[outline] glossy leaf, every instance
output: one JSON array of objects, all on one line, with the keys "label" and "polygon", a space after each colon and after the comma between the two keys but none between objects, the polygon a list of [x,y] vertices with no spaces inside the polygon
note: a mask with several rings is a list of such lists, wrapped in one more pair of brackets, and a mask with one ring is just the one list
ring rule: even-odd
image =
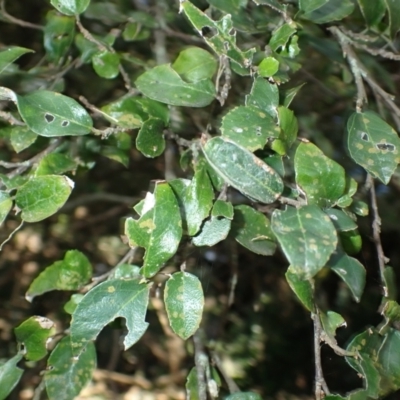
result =
[{"label": "glossy leaf", "polygon": [[82,13],[86,10],[90,3],[90,0],[50,0],[52,5],[60,12],[67,15],[77,15]]},{"label": "glossy leaf", "polygon": [[390,35],[393,39],[395,37],[397,33],[400,29],[400,3],[396,0],[384,0],[389,16],[389,25]]},{"label": "glossy leaf", "polygon": [[77,162],[76,162],[68,156],[64,154],[60,153],[50,153],[41,159],[35,171],[35,176],[44,175],[49,175],[54,174],[56,175],[77,169]]},{"label": "glossy leaf", "polygon": [[17,327],[14,330],[17,341],[24,346],[25,352],[24,356],[27,360],[34,361],[42,360],[47,354],[47,343],[51,341],[51,337],[56,333],[56,330],[54,322],[47,318],[39,316],[32,316],[26,320]]},{"label": "glossy leaf", "polygon": [[283,190],[283,183],[280,177],[274,170],[253,154],[247,150],[233,142],[224,139],[219,136],[207,141],[203,145],[203,151],[208,161],[213,168],[224,180],[228,184],[232,186],[247,196],[263,203],[272,203],[279,197]]},{"label": "glossy leaf", "polygon": [[[271,148],[279,154],[283,155],[287,153],[296,140],[298,131],[298,123],[293,111],[283,106],[279,106],[278,111],[279,125],[281,129],[278,138],[271,143]],[[284,149],[283,152],[278,150],[278,148]]]},{"label": "glossy leaf", "polygon": [[71,295],[71,298],[65,303],[63,308],[65,312],[71,315],[72,315],[80,301],[83,299],[84,295],[79,293],[78,293]]},{"label": "glossy leaf", "polygon": [[199,326],[202,316],[204,304],[204,297],[201,283],[197,277],[187,272],[178,272],[171,275],[166,284],[164,294],[164,299],[167,313],[170,324],[173,331],[184,340],[187,339],[195,333]]},{"label": "glossy leaf", "polygon": [[98,75],[103,78],[108,79],[112,79],[119,75],[119,70],[120,62],[118,54],[106,50],[97,53],[93,55],[92,60],[92,64],[93,68]]},{"label": "glossy leaf", "polygon": [[23,358],[22,354],[16,354],[15,356],[8,360],[4,364],[0,364],[0,399],[6,399],[7,397],[18,383],[24,371],[21,368],[17,367],[17,363]]},{"label": "glossy leaf", "polygon": [[70,337],[67,336],[62,339],[53,350],[48,360],[47,369],[44,375],[44,380],[48,396],[52,399],[65,400],[75,399],[90,380],[97,363],[96,358],[96,351],[93,343],[89,343],[83,352],[77,355],[73,352]]},{"label": "glossy leaf", "polygon": [[37,222],[49,217],[58,211],[66,202],[72,190],[74,184],[67,176],[49,175],[33,177],[27,181],[24,185],[19,188],[15,197],[15,202],[17,206],[21,211],[21,218],[27,222]]},{"label": "glossy leaf", "polygon": [[58,64],[65,58],[72,43],[73,43],[75,31],[75,18],[63,15],[59,15],[56,11],[52,10],[46,14],[46,24],[44,30],[44,46],[47,58],[52,62]]},{"label": "glossy leaf", "polygon": [[291,24],[286,23],[277,28],[272,34],[272,36],[269,43],[270,48],[274,51],[285,48],[288,42],[293,34],[296,33],[296,30],[293,23]]},{"label": "glossy leaf", "polygon": [[21,47],[9,47],[4,50],[0,51],[0,74],[2,74],[7,68],[10,65],[16,60],[23,55],[30,52],[33,52],[33,50]]},{"label": "glossy leaf", "polygon": [[273,117],[277,117],[277,109],[279,105],[279,93],[277,85],[270,83],[263,78],[256,78],[253,82],[250,94],[246,95],[246,100],[245,102],[246,106],[254,106],[266,112]]},{"label": "glossy leaf", "polygon": [[357,254],[361,250],[362,244],[362,239],[358,229],[354,229],[356,230],[341,232],[339,233],[340,241],[343,248],[349,255],[353,255]]},{"label": "glossy leaf", "polygon": [[210,79],[206,79],[193,83],[186,83],[175,70],[169,64],[164,64],[153,68],[147,71],[138,77],[135,83],[138,89],[146,96],[154,100],[171,105],[191,107],[204,107],[210,104],[214,99],[216,94],[214,85]]},{"label": "glossy leaf", "polygon": [[205,169],[202,168],[197,170],[190,184],[186,189],[183,201],[185,218],[189,236],[193,236],[197,234],[203,222],[209,215],[213,205],[214,192],[209,178]]},{"label": "glossy leaf", "polygon": [[91,118],[84,108],[73,99],[56,92],[44,91],[37,91],[23,96],[17,96],[17,107],[22,118],[31,130],[39,135],[48,137],[72,135],[72,136],[85,135],[91,131],[93,123]]},{"label": "glossy leaf", "polygon": [[368,26],[373,26],[379,23],[385,14],[386,8],[385,0],[376,0],[371,2],[370,0],[357,0],[361,11]]},{"label": "glossy leaf", "polygon": [[140,283],[136,280],[117,280],[109,280],[100,284],[89,291],[79,303],[72,316],[71,326],[70,330],[71,334],[71,343],[73,355],[79,355],[89,343],[94,340],[105,326],[119,317],[125,318],[128,332],[124,340],[124,346],[125,350],[130,347],[138,341],[147,329],[148,324],[145,320],[149,297],[149,285]]},{"label": "glossy leaf", "polygon": [[92,275],[92,267],[86,256],[78,250],[70,250],[66,252],[63,260],[55,262],[49,266],[36,277],[31,284],[26,294],[26,299],[31,302],[34,297],[53,290],[78,290],[89,281]]},{"label": "glossy leaf", "polygon": [[369,213],[369,208],[368,204],[362,201],[356,201],[351,204],[351,211],[355,213],[357,215],[364,217],[368,215]]},{"label": "glossy leaf", "polygon": [[164,152],[165,148],[165,140],[163,136],[164,123],[161,119],[155,118],[150,118],[144,122],[140,129],[136,138],[136,147],[141,153],[147,157],[152,158],[156,157],[160,155]]},{"label": "glossy leaf", "polygon": [[178,247],[182,234],[181,218],[178,204],[174,194],[170,186],[165,182],[160,182],[156,184],[154,195],[149,195],[145,204],[145,211],[137,221],[132,218],[127,219],[125,225],[125,231],[131,247],[137,246],[144,247],[146,251],[144,258],[144,263],[141,272],[144,277],[149,278],[155,275],[162,267],[165,262],[174,255]]},{"label": "glossy leaf", "polygon": [[[308,11],[303,14],[302,17],[311,21],[318,24],[323,24],[334,21],[339,21],[351,14],[354,10],[354,3],[350,0],[333,0],[323,1],[315,0],[307,1],[305,0],[301,3],[312,3],[314,4],[312,8],[314,8],[312,11]],[[314,6],[317,3],[317,7]]]},{"label": "glossy leaf", "polygon": [[11,209],[13,204],[13,202],[8,193],[4,191],[0,191],[0,227],[2,223],[3,223]]},{"label": "glossy leaf", "polygon": [[271,116],[265,112],[254,106],[239,106],[230,111],[222,120],[221,131],[222,136],[235,142],[241,146],[251,151],[264,148],[269,138],[278,137],[280,130],[275,124]]},{"label": "glossy leaf", "polygon": [[211,79],[217,71],[218,64],[214,57],[207,51],[199,47],[190,47],[180,52],[172,67],[185,81],[193,83],[206,79]]},{"label": "glossy leaf", "polygon": [[276,245],[275,236],[272,231],[270,226],[270,222],[265,215],[251,207],[246,205],[239,205],[234,208],[234,218],[232,224],[231,234],[237,242],[251,251],[257,254],[266,255],[271,255],[275,253],[276,249]]},{"label": "glossy leaf", "polygon": [[212,219],[206,221],[203,226],[200,233],[197,236],[193,237],[192,241],[195,246],[207,246],[211,247],[218,243],[227,238],[229,232],[231,227],[231,220],[226,218],[219,218],[214,216],[210,218]]},{"label": "glossy leaf", "polygon": [[333,204],[343,195],[346,185],[344,169],[334,161],[325,156],[319,148],[310,142],[306,143],[302,142],[297,148],[294,161],[294,165],[296,176],[296,182],[306,194],[308,203],[315,204],[325,207]]},{"label": "glossy leaf", "polygon": [[311,284],[309,280],[304,280],[300,279],[298,275],[290,265],[285,275],[287,281],[289,285],[292,290],[296,295],[300,301],[309,311],[313,312],[314,308],[314,295],[313,290]]},{"label": "glossy leaf", "polygon": [[380,179],[386,185],[389,181],[400,160],[399,153],[399,149],[400,141],[394,129],[373,112],[366,112],[364,113],[353,113],[349,119],[347,124],[348,136],[348,147],[350,154],[354,161],[363,167],[372,175]]},{"label": "glossy leaf", "polygon": [[355,230],[357,227],[357,225],[356,221],[343,211],[338,209],[329,209],[325,211],[326,213],[330,218],[338,232],[342,232]]},{"label": "glossy leaf", "polygon": [[299,0],[299,8],[302,12],[307,13],[309,13],[315,10],[316,10],[326,4],[330,0]]},{"label": "glossy leaf", "polygon": [[26,149],[36,141],[38,135],[26,126],[13,126],[9,127],[10,139],[11,144],[16,152],[18,153]]},{"label": "glossy leaf", "polygon": [[292,271],[297,274],[302,279],[308,279],[314,276],[319,270],[323,268],[336,247],[337,243],[337,238],[336,231],[330,219],[321,209],[313,205],[297,208],[289,207],[285,211],[275,210],[272,215],[271,226],[274,233],[292,267]]},{"label": "glossy leaf", "polygon": [[[231,17],[231,15],[227,14],[219,21],[214,21],[206,14],[201,11],[189,1],[186,0],[180,3],[180,6],[191,23],[212,49],[220,56],[225,55],[234,63],[245,70],[244,74],[250,74],[245,72],[251,64],[253,55],[257,51],[253,48],[243,52],[236,46],[236,34],[233,28]],[[206,27],[212,30],[212,37],[207,37],[202,35],[202,29]]]},{"label": "glossy leaf", "polygon": [[270,77],[274,75],[278,72],[279,68],[279,61],[277,60],[273,57],[265,57],[258,66],[258,74],[262,77]]}]

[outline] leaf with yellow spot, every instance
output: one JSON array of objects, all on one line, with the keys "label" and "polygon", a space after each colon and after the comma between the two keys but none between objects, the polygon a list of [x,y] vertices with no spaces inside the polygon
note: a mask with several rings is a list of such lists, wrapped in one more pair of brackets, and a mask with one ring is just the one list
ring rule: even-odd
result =
[{"label": "leaf with yellow spot", "polygon": [[164,299],[168,317],[171,327],[176,334],[185,340],[194,334],[198,328],[201,320],[204,304],[204,296],[201,283],[197,277],[187,272],[177,272],[172,275],[167,282],[164,293]]},{"label": "leaf with yellow spot", "polygon": [[276,236],[281,247],[291,265],[291,271],[296,274],[302,279],[308,279],[313,277],[318,271],[324,267],[330,256],[334,251],[338,241],[335,227],[328,216],[318,207],[314,205],[310,205],[299,208],[289,207],[285,211],[275,210],[272,216],[271,224],[272,230]]},{"label": "leaf with yellow spot", "polygon": [[355,162],[363,167],[373,176],[380,179],[384,184],[388,184],[392,175],[394,172],[400,159],[399,155],[400,141],[395,130],[377,115],[372,112],[368,111],[364,113],[353,113],[350,117],[347,124],[348,136],[347,144],[351,156]]}]

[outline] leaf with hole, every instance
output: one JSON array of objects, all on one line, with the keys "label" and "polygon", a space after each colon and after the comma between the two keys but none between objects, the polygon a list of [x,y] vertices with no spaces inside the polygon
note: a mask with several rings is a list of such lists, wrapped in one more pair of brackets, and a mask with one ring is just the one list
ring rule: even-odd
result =
[{"label": "leaf with hole", "polygon": [[32,316],[23,322],[17,327],[14,330],[17,341],[24,347],[25,351],[24,357],[30,361],[39,361],[47,355],[47,345],[50,340],[51,342],[51,337],[55,335],[56,329],[54,322],[47,318],[39,316]]},{"label": "leaf with hole", "polygon": [[90,0],[51,0],[51,4],[60,12],[64,14],[73,16],[74,15],[78,15],[82,13],[86,10],[90,3]]},{"label": "leaf with hole", "polygon": [[289,207],[285,211],[275,210],[272,215],[271,227],[292,267],[292,272],[298,274],[300,279],[307,279],[311,278],[323,268],[336,247],[337,243],[337,238],[336,231],[329,217],[318,207],[314,205],[310,205],[299,208]]},{"label": "leaf with hole", "polygon": [[17,206],[21,211],[21,218],[27,222],[37,222],[49,217],[58,211],[66,202],[71,192],[74,185],[73,181],[66,176],[52,175],[31,177],[24,185],[19,188],[15,197],[15,202]]},{"label": "leaf with hole", "polygon": [[34,52],[34,51],[26,48],[20,47],[9,47],[4,50],[0,51],[0,74],[2,74],[7,68],[10,65],[16,60],[23,55],[27,53]]},{"label": "leaf with hole", "polygon": [[313,312],[314,308],[314,295],[313,290],[311,284],[309,280],[304,280],[299,278],[299,276],[290,265],[285,275],[287,281],[290,287],[305,308],[312,312]]},{"label": "leaf with hole", "polygon": [[267,204],[275,201],[281,194],[283,190],[283,183],[278,173],[249,151],[235,143],[216,136],[215,138],[208,140],[202,145],[203,153],[212,167],[224,180],[228,184],[232,186],[248,197]]},{"label": "leaf with hole", "polygon": [[139,340],[147,329],[148,324],[145,320],[149,297],[149,290],[150,286],[148,284],[140,283],[136,280],[128,280],[114,279],[102,283],[90,290],[78,304],[72,316],[71,327],[70,326],[72,351],[74,355],[79,355],[89,343],[95,339],[103,328],[111,322],[120,317],[125,319],[128,332],[124,340],[124,345],[125,351]]},{"label": "leaf with hole", "polygon": [[353,113],[347,122],[348,138],[347,144],[350,154],[354,161],[363,167],[372,175],[380,179],[383,183],[388,184],[389,181],[400,160],[399,153],[399,148],[400,142],[397,134],[391,126],[374,113],[369,111],[362,113]]},{"label": "leaf with hole", "polygon": [[234,217],[230,234],[236,241],[254,253],[264,255],[271,255],[275,253],[276,249],[276,240],[270,226],[270,222],[266,216],[252,207],[245,205],[239,205],[234,207]]},{"label": "leaf with hole", "polygon": [[222,120],[221,129],[221,133],[224,138],[229,139],[237,143],[241,146],[251,151],[263,148],[266,144],[268,139],[278,137],[280,131],[270,115],[254,106],[239,106],[228,112]]},{"label": "leaf with hole", "polygon": [[341,327],[346,327],[347,326],[346,322],[343,317],[339,314],[333,311],[327,311],[327,313],[325,313],[321,311],[320,314],[320,318],[322,326],[324,332],[332,341],[336,341],[335,336],[336,338],[336,330]]},{"label": "leaf with hole", "polygon": [[168,64],[164,64],[155,67],[147,71],[138,77],[135,83],[137,87],[143,94],[151,99],[174,106],[197,107],[204,107],[208,105],[214,100],[216,93],[213,82],[209,79],[204,79],[200,81],[192,83],[185,82],[177,72]]},{"label": "leaf with hole", "polygon": [[44,374],[44,380],[47,393],[50,399],[67,400],[75,399],[90,380],[97,363],[95,345],[89,342],[84,351],[77,355],[73,352],[70,336],[66,336],[59,342],[50,355],[47,364],[47,368]]},{"label": "leaf with hole", "polygon": [[92,275],[92,267],[86,256],[78,250],[70,250],[66,252],[63,260],[57,261],[46,268],[33,280],[25,296],[28,301],[32,301],[33,298],[44,293],[55,290],[78,290],[89,281]]},{"label": "leaf with hole", "polygon": [[164,294],[164,300],[168,317],[172,330],[180,337],[185,340],[194,334],[197,330],[201,321],[204,304],[204,296],[201,284],[197,277],[187,272],[177,272],[170,276],[166,283]]},{"label": "leaf with hole", "polygon": [[22,368],[17,367],[17,363],[23,358],[22,354],[16,354],[16,355],[2,364],[0,364],[0,399],[6,399],[7,397],[18,383],[24,371]]}]

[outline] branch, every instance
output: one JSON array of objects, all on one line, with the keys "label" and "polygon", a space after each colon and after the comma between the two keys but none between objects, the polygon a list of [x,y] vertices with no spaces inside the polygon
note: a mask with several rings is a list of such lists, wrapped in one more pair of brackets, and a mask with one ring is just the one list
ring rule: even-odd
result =
[{"label": "branch", "polygon": [[1,118],[6,121],[11,125],[24,126],[26,126],[27,125],[23,122],[17,119],[10,113],[2,111],[0,111],[0,118]]},{"label": "branch", "polygon": [[240,392],[240,389],[234,381],[230,377],[226,372],[219,357],[215,351],[211,351],[211,356],[212,360],[216,366],[227,384],[229,392],[232,394],[236,392]]},{"label": "branch", "polygon": [[198,391],[197,395],[199,400],[207,400],[207,389],[205,377],[208,360],[208,358],[205,352],[201,337],[201,330],[197,330],[193,337],[194,348],[195,354],[195,363],[197,375],[198,387]]},{"label": "branch", "polygon": [[0,12],[7,21],[26,28],[29,28],[43,31],[44,27],[40,25],[35,24],[25,21],[19,19],[14,17],[7,12],[5,8],[5,0],[1,0],[0,5]]}]

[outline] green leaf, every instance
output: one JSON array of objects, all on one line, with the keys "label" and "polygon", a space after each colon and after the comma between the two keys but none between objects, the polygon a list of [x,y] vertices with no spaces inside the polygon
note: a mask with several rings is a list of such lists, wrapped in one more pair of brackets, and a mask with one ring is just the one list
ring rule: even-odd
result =
[{"label": "green leaf", "polygon": [[335,340],[336,332],[338,328],[343,326],[347,326],[346,322],[343,317],[339,314],[335,312],[331,311],[329,311],[326,313],[320,312],[320,318],[323,329],[326,335],[331,339]]},{"label": "green leaf", "polygon": [[167,313],[170,324],[173,331],[185,341],[196,332],[200,324],[202,316],[204,304],[204,297],[201,283],[197,277],[187,272],[177,272],[170,276],[166,284],[164,294],[164,299]]},{"label": "green leaf", "polygon": [[13,126],[7,128],[10,134],[10,140],[11,144],[16,152],[18,153],[24,150],[36,141],[38,135],[26,126]]},{"label": "green leaf", "polygon": [[63,308],[65,312],[71,315],[72,315],[80,301],[83,299],[84,295],[79,293],[77,294],[72,294],[70,300],[68,300],[65,304]]},{"label": "green leaf", "polygon": [[90,4],[90,0],[51,0],[51,4],[60,12],[67,15],[77,15],[83,13],[89,5]]},{"label": "green leaf", "polygon": [[97,53],[93,55],[92,60],[92,64],[93,68],[98,75],[103,78],[108,79],[112,79],[118,76],[119,72],[120,60],[118,54],[105,50]]},{"label": "green leaf", "polygon": [[44,176],[33,177],[18,189],[15,199],[17,207],[22,211],[21,218],[27,222],[37,222],[49,217],[58,211],[66,202],[72,190],[74,184],[67,176],[49,175]]},{"label": "green leaf", "polygon": [[137,22],[130,22],[126,24],[122,34],[122,36],[125,41],[138,41],[148,39],[150,35],[150,30],[148,29],[144,29],[142,25],[143,24],[141,24]]},{"label": "green leaf", "polygon": [[364,168],[372,175],[380,179],[383,183],[388,184],[389,181],[400,160],[399,153],[399,139],[394,129],[374,113],[368,111],[364,113],[353,113],[349,119],[347,124],[348,136],[348,149],[353,160]]},{"label": "green leaf", "polygon": [[170,186],[165,182],[158,182],[153,195],[149,193],[143,208],[145,211],[137,221],[132,218],[127,219],[125,225],[125,231],[131,247],[140,246],[146,249],[143,266],[141,272],[144,277],[149,278],[153,276],[162,268],[163,264],[174,255],[178,247],[182,234],[181,218],[178,204],[174,194]]},{"label": "green leaf", "polygon": [[279,61],[277,60],[273,57],[265,57],[258,66],[257,73],[262,77],[270,77],[274,75],[278,72],[279,68]]},{"label": "green leaf", "polygon": [[13,203],[13,202],[8,193],[4,191],[0,191],[0,226],[2,225],[12,207]]},{"label": "green leaf", "polygon": [[274,170],[253,154],[247,150],[233,142],[224,139],[220,137],[215,137],[204,144],[202,148],[205,156],[212,167],[227,183],[235,188],[245,195],[263,203],[272,203],[279,197],[283,190],[283,183],[279,175]]},{"label": "green leaf", "polygon": [[54,322],[47,318],[39,316],[32,316],[26,320],[14,329],[17,341],[25,347],[25,358],[30,361],[39,361],[47,355],[47,344],[49,340],[56,332],[56,330]]},{"label": "green leaf", "polygon": [[272,33],[272,36],[269,43],[269,47],[274,51],[276,52],[280,48],[284,49],[286,46],[291,37],[296,31],[295,27],[293,27],[293,23],[291,24],[283,24]]},{"label": "green leaf", "polygon": [[[277,139],[272,142],[271,147],[276,152],[281,155],[285,155],[289,150],[296,140],[297,136],[298,128],[298,123],[293,111],[283,106],[278,107],[278,112],[279,124],[281,129]],[[279,151],[280,148],[283,151]]]},{"label": "green leaf", "polygon": [[386,10],[385,0],[377,0],[373,1],[367,0],[357,0],[361,11],[368,26],[373,26],[379,23],[385,14]]},{"label": "green leaf", "polygon": [[333,204],[343,195],[346,185],[344,168],[324,155],[322,151],[316,146],[308,141],[308,143],[302,142],[297,148],[294,161],[294,165],[296,176],[296,182],[306,194],[308,203],[325,207]]},{"label": "green leaf", "polygon": [[261,396],[260,395],[253,392],[239,392],[232,394],[225,398],[225,400],[262,400]]},{"label": "green leaf", "polygon": [[382,345],[379,351],[378,360],[379,364],[390,382],[390,386],[395,390],[398,390],[400,387],[400,332],[394,329],[390,329],[383,341]]},{"label": "green leaf", "polygon": [[395,273],[393,268],[389,266],[386,266],[384,270],[384,284],[385,282],[384,290],[384,294],[387,299],[392,300],[396,300],[397,296],[397,289],[396,278]]},{"label": "green leaf", "polygon": [[362,201],[356,201],[351,204],[351,211],[355,213],[355,214],[363,217],[368,215],[369,213],[369,209],[368,204]]},{"label": "green leaf", "polygon": [[289,106],[296,95],[300,90],[306,83],[303,83],[299,85],[294,87],[287,90],[283,93],[283,106],[285,107],[289,107]]},{"label": "green leaf", "polygon": [[53,174],[56,175],[64,173],[70,171],[77,169],[77,162],[72,159],[68,156],[64,154],[60,153],[50,153],[41,159],[35,172],[35,176],[44,175],[49,175]]},{"label": "green leaf", "polygon": [[109,278],[110,279],[139,279],[141,278],[140,271],[140,267],[136,265],[126,264],[121,264],[116,266]]},{"label": "green leaf", "polygon": [[209,215],[213,205],[214,192],[209,178],[204,168],[201,168],[196,170],[195,174],[190,184],[186,189],[183,201],[185,219],[189,236],[193,236],[197,234],[203,222]]},{"label": "green leaf", "polygon": [[302,12],[306,13],[310,13],[315,10],[316,10],[324,5],[330,1],[328,0],[299,0],[299,8]]},{"label": "green leaf", "polygon": [[17,354],[3,364],[0,364],[0,399],[6,399],[7,397],[18,383],[24,371],[21,368],[17,367],[17,363],[23,358],[22,354]]},{"label": "green leaf", "polygon": [[50,399],[65,400],[75,399],[90,380],[97,363],[96,358],[96,351],[93,343],[89,343],[85,350],[78,355],[74,354],[70,338],[67,336],[60,341],[52,352],[48,360],[47,368],[44,377],[47,393]]},{"label": "green leaf", "polygon": [[75,18],[63,15],[59,15],[56,11],[52,10],[46,14],[46,24],[44,30],[44,47],[46,51],[46,55],[49,60],[57,64],[61,63],[66,58],[69,49],[74,40],[75,30]]},{"label": "green leaf", "polygon": [[336,247],[337,243],[337,238],[336,231],[330,219],[321,209],[314,205],[299,208],[289,207],[284,211],[276,210],[272,213],[271,227],[292,267],[292,272],[298,274],[300,279],[308,279],[314,276],[319,270],[323,268]]},{"label": "green leaf", "polygon": [[78,135],[85,135],[91,131],[93,123],[91,118],[84,108],[73,99],[56,92],[44,91],[36,91],[24,96],[14,95],[11,99],[16,102],[21,117],[31,130],[41,136],[51,137],[55,136]]},{"label": "green leaf", "polygon": [[[245,69],[242,73],[247,75],[250,73],[248,69],[251,64],[253,56],[256,50],[252,48],[244,52],[239,49],[236,44],[236,33],[233,28],[231,17],[231,15],[227,14],[219,21],[214,21],[192,4],[190,1],[185,0],[179,4],[181,8],[197,31],[214,51],[220,56],[225,55],[240,68]],[[209,38],[202,35],[202,29],[206,27],[211,30],[212,34]]]},{"label": "green leaf", "polygon": [[351,231],[341,232],[339,233],[340,241],[343,248],[346,252],[347,253],[351,255],[357,254],[361,250],[362,244],[362,239],[359,233],[358,229],[356,229]]},{"label": "green leaf", "polygon": [[129,155],[127,151],[126,150],[122,150],[119,148],[115,146],[109,146],[103,145],[100,150],[100,154],[112,160],[120,163],[126,167],[127,168],[129,164]]},{"label": "green leaf", "polygon": [[198,391],[199,393],[198,386],[197,371],[196,367],[193,367],[188,375],[186,379],[186,384],[185,386],[187,395],[190,400],[200,400],[198,396]]},{"label": "green leaf", "polygon": [[151,158],[157,157],[163,153],[165,149],[165,140],[163,136],[164,123],[161,119],[155,118],[150,118],[145,121],[140,129],[138,134],[136,138],[136,146],[139,151],[145,156]]},{"label": "green leaf", "polygon": [[328,214],[335,227],[338,232],[342,232],[349,231],[357,229],[357,225],[356,221],[343,211],[338,209],[329,209],[324,211]]},{"label": "green leaf", "polygon": [[211,216],[214,217],[221,217],[226,218],[230,220],[233,220],[234,214],[234,210],[232,204],[232,203],[221,200],[216,200],[214,204],[211,212]]},{"label": "green leaf", "polygon": [[57,261],[49,266],[36,277],[30,286],[26,294],[26,299],[31,302],[34,297],[53,290],[78,290],[89,281],[92,275],[92,268],[90,262],[84,254],[77,250],[70,250],[66,252],[63,260]]},{"label": "green leaf", "polygon": [[[315,3],[312,8],[315,8],[311,11],[308,11],[302,15],[302,18],[310,20],[315,23],[319,24],[323,24],[334,21],[339,21],[348,16],[353,12],[355,7],[354,3],[350,0],[333,0],[323,1],[315,0],[307,1],[303,0],[303,3]],[[317,7],[314,7],[316,3]]]},{"label": "green leaf", "polygon": [[239,106],[230,111],[222,120],[221,131],[222,136],[235,142],[241,146],[251,151],[263,148],[266,144],[268,139],[274,137],[278,137],[280,131],[270,115],[266,113],[254,106]]},{"label": "green leaf", "polygon": [[210,79],[206,79],[193,83],[186,83],[173,68],[168,64],[163,64],[155,67],[147,71],[138,77],[135,83],[137,87],[143,94],[151,99],[159,101],[170,105],[192,107],[204,107],[208,105],[214,100],[216,93],[214,85]]},{"label": "green leaf", "polygon": [[125,350],[130,347],[138,341],[147,329],[148,324],[145,320],[149,297],[149,285],[140,283],[136,280],[123,280],[117,279],[107,281],[102,283],[90,290],[80,302],[73,313],[70,330],[71,334],[71,344],[74,355],[80,354],[88,343],[94,340],[105,326],[119,317],[125,318],[128,332],[124,340],[124,346]]},{"label": "green leaf", "polygon": [[20,47],[9,47],[4,50],[0,51],[0,74],[4,72],[9,65],[10,65],[16,60],[23,55],[30,52],[34,52],[34,51],[26,48]]},{"label": "green leaf", "polygon": [[173,64],[172,67],[184,80],[190,83],[195,83],[204,79],[211,79],[217,71],[218,64],[214,57],[207,51],[198,47],[190,47],[178,53],[179,55]]},{"label": "green leaf", "polygon": [[292,290],[296,295],[300,301],[309,311],[313,312],[314,308],[314,295],[313,290],[311,284],[309,280],[304,280],[300,279],[298,275],[290,265],[285,275],[287,281],[289,285]]},{"label": "green leaf", "polygon": [[275,236],[272,231],[270,226],[270,222],[265,215],[251,207],[246,205],[239,205],[234,208],[234,217],[232,225],[231,234],[237,242],[251,251],[257,254],[266,255],[271,255],[275,253],[276,249],[276,245]]},{"label": "green leaf", "polygon": [[400,3],[396,0],[384,0],[389,16],[389,27],[390,35],[393,39],[395,37],[400,28]]},{"label": "green leaf", "polygon": [[277,110],[279,103],[279,93],[277,85],[270,83],[263,78],[256,78],[253,82],[250,94],[247,95],[245,102],[246,106],[253,106],[257,107],[266,112],[273,117],[277,117]]}]

